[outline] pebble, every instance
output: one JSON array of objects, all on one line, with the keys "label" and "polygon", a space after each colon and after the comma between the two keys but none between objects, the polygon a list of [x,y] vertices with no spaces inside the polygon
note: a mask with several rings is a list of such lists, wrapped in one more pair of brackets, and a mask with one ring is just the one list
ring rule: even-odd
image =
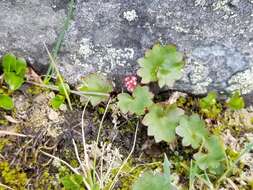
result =
[{"label": "pebble", "polygon": [[55,121],[59,121],[59,114],[55,111],[52,109],[51,108],[48,112],[48,116],[49,120],[57,122]]}]

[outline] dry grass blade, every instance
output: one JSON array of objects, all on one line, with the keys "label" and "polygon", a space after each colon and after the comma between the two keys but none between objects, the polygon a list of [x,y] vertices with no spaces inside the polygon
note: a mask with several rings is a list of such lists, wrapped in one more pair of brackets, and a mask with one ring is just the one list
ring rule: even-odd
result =
[{"label": "dry grass blade", "polygon": [[2,187],[9,190],[14,190],[14,189],[8,186],[1,183],[0,182],[0,187]]},{"label": "dry grass blade", "polygon": [[[111,102],[111,97],[108,101],[108,102],[106,106],[106,108],[103,115],[102,119],[101,119],[99,127],[96,141],[95,148],[95,153],[97,152],[98,143],[100,136],[100,135],[103,125],[104,120],[110,104]],[[93,177],[94,182],[95,180],[95,175],[96,171],[95,173],[96,167],[96,161],[97,157],[96,154],[94,155],[93,170],[94,168]]]},{"label": "dry grass blade", "polygon": [[82,135],[82,140],[84,151],[85,163],[88,170],[88,171],[92,171],[90,170],[89,159],[87,151],[85,136],[84,125],[84,115],[89,102],[89,98],[88,101],[86,103],[82,113],[81,123]]},{"label": "dry grass blade", "polygon": [[68,167],[69,167],[69,169],[73,171],[75,174],[80,175],[80,173],[68,163],[65,161],[59,158],[48,153],[41,150],[40,151],[40,152],[47,156],[56,160],[64,164]]},{"label": "dry grass blade", "polygon": [[18,133],[8,131],[2,130],[0,130],[0,136],[4,135],[8,135],[22,137],[33,137],[31,136],[30,136]]},{"label": "dry grass blade", "polygon": [[74,148],[76,156],[76,157],[83,172],[86,177],[87,175],[87,173],[81,160],[78,152],[77,146],[74,139],[72,139],[72,141]]},{"label": "dry grass blade", "polygon": [[[45,152],[41,150],[40,151],[40,152],[47,156],[56,160],[64,164],[68,167],[69,167],[69,169],[73,172],[78,175],[82,175],[76,170],[78,169],[73,168],[70,164],[63,160],[57,157]],[[87,181],[86,182],[84,175],[83,177],[83,181],[85,185],[88,190],[91,190],[91,188]]]},{"label": "dry grass blade", "polygon": [[48,49],[45,43],[44,42],[44,46],[47,52],[51,62],[51,64],[56,72],[57,78],[59,79],[60,83],[62,86],[64,93],[65,96],[67,100],[70,110],[73,110],[69,95],[65,87],[63,78],[62,78],[60,73],[58,69],[55,61]]},{"label": "dry grass blade", "polygon": [[129,154],[126,159],[125,159],[123,163],[116,174],[109,188],[109,190],[113,189],[114,186],[118,177],[120,174],[122,169],[124,168],[125,164],[126,164],[133,153],[135,148],[137,136],[137,134],[139,126],[139,121],[136,126],[136,128],[135,132],[133,145],[131,150]]}]

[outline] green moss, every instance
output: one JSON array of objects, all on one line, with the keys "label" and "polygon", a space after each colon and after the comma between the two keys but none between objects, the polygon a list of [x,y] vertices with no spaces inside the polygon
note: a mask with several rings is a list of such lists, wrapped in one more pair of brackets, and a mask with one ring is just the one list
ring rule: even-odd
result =
[{"label": "green moss", "polygon": [[68,168],[64,166],[60,166],[62,167],[58,168],[58,174],[59,178],[61,178],[68,175],[72,174],[72,173],[69,168]]},{"label": "green moss", "polygon": [[41,87],[37,86],[32,86],[27,89],[27,93],[34,95],[38,95],[38,94],[42,93],[43,89]]},{"label": "green moss", "polygon": [[184,97],[180,96],[177,101],[177,106],[181,107],[185,107],[183,106],[187,103],[187,99]]},{"label": "green moss", "polygon": [[55,177],[49,174],[48,170],[45,171],[43,173],[38,179],[35,183],[34,188],[37,190],[45,190],[43,189],[51,190],[55,190],[59,189],[59,185],[56,184]]},{"label": "green moss", "polygon": [[[12,168],[10,167],[8,162],[3,162],[1,163],[0,164],[0,176],[2,179],[2,183],[14,189],[23,190],[25,190],[28,181],[26,173],[22,172],[20,168],[16,167],[17,168]],[[4,189],[0,187],[0,190],[2,190]]]},{"label": "green moss", "polygon": [[248,183],[252,190],[253,188],[253,179],[252,179],[248,181]]},{"label": "green moss", "polygon": [[79,166],[79,165],[78,161],[74,159],[75,160],[71,160],[70,163],[70,165],[75,168]]},{"label": "green moss", "polygon": [[9,144],[10,141],[6,138],[0,138],[0,153],[1,153],[6,145]]},{"label": "green moss", "polygon": [[[8,124],[8,121],[5,119],[0,119],[0,125],[5,126],[9,125]],[[1,111],[0,113],[1,115]]]}]

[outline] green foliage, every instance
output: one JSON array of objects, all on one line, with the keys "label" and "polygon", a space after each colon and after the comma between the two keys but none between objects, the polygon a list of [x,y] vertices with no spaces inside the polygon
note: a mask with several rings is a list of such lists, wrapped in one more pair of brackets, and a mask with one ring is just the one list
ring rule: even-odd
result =
[{"label": "green foliage", "polygon": [[134,90],[132,96],[126,93],[122,93],[118,95],[118,106],[123,113],[127,113],[128,112],[133,114],[142,115],[146,112],[144,111],[147,110],[153,103],[152,101],[153,95],[146,86],[142,87],[141,86],[137,86]]},{"label": "green foliage", "polygon": [[61,95],[57,94],[59,95],[57,95],[53,98],[52,98],[50,102],[53,108],[57,110],[58,109],[59,109],[61,105],[65,102],[65,96]]},{"label": "green foliage", "polygon": [[2,65],[4,73],[7,73],[13,71],[13,68],[17,67],[16,66],[16,56],[12,54],[5,54],[2,59]]},{"label": "green foliage", "polygon": [[183,54],[177,51],[176,47],[173,45],[168,45],[162,46],[159,44],[155,44],[153,48],[147,51],[144,58],[139,58],[138,62],[141,68],[137,71],[137,73],[142,79],[142,83],[146,84],[150,82],[158,81],[158,83],[160,87],[164,87],[166,85],[170,87],[172,87],[175,81],[181,78],[181,71],[183,67],[184,63],[183,58]]},{"label": "green foliage", "polygon": [[80,175],[74,174],[70,174],[72,175],[67,175],[61,178],[60,180],[63,185],[65,190],[85,190],[83,182],[83,177]]},{"label": "green foliage", "polygon": [[225,158],[225,151],[223,143],[220,139],[219,136],[211,135],[204,143],[204,148],[207,153],[199,152],[194,155],[195,161],[196,159],[196,164],[198,165],[200,169],[205,170],[208,168],[211,170],[214,170],[221,166],[223,160],[224,162]]},{"label": "green foliage", "polygon": [[229,100],[227,104],[228,104],[228,107],[234,110],[238,110],[244,108],[245,105],[243,97],[242,98],[240,94],[237,90],[237,92],[235,92]]},{"label": "green foliage", "polygon": [[217,93],[215,92],[209,92],[207,96],[199,100],[199,105],[201,109],[200,111],[209,118],[215,119],[220,113],[221,111],[221,106],[218,102],[217,104]]},{"label": "green foliage", "polygon": [[[23,190],[25,190],[28,181],[26,173],[22,172],[19,167],[13,168],[11,168],[8,162],[4,161],[0,163],[0,179],[2,180],[1,182],[10,187],[14,189]],[[0,190],[5,189],[0,187]]]},{"label": "green foliage", "polygon": [[13,72],[7,72],[9,73],[5,73],[4,76],[5,81],[9,86],[10,89],[14,91],[15,90],[19,89],[22,85],[24,83],[24,79],[21,77],[17,75]]},{"label": "green foliage", "polygon": [[189,146],[190,145],[195,149],[199,147],[203,141],[203,140],[207,138],[209,134],[208,130],[205,128],[205,124],[203,120],[201,120],[199,116],[196,114],[193,115],[189,117],[188,116],[184,116],[180,119],[180,123],[178,127],[176,129],[176,133],[183,138],[182,144],[185,146]]},{"label": "green foliage", "polygon": [[109,97],[104,94],[109,94],[112,90],[113,89],[112,85],[103,75],[99,74],[91,74],[83,78],[81,87],[78,89],[84,92],[96,92],[92,95],[86,95],[86,98],[89,99],[89,100],[93,106],[95,106],[100,103],[107,100],[108,98]]},{"label": "green foliage", "polygon": [[147,172],[143,174],[134,185],[133,188],[133,190],[168,190],[169,186],[169,182],[168,182],[167,178],[162,175],[154,174],[151,172]]},{"label": "green foliage", "polygon": [[145,115],[145,116],[142,122],[144,125],[148,126],[148,135],[150,136],[154,136],[156,142],[165,141],[169,143],[173,141],[175,138],[175,129],[177,126],[179,122],[181,117],[184,113],[184,111],[176,106],[175,104],[171,105],[154,104],[149,110],[149,113]]},{"label": "green foliage", "polygon": [[149,171],[150,172],[146,172],[134,183],[133,188],[133,190],[171,190],[176,189],[172,186],[170,178],[170,171],[169,167],[170,165],[168,160],[166,156],[165,158],[164,163],[164,173],[162,174],[154,174],[153,172]]},{"label": "green foliage", "polygon": [[2,65],[4,73],[4,81],[8,84],[9,88],[13,91],[19,89],[22,85],[24,83],[24,79],[26,71],[26,67],[27,67],[26,61],[22,58],[16,58],[15,55],[11,54],[6,54],[5,56],[4,54],[2,61]]},{"label": "green foliage", "polygon": [[12,100],[9,96],[2,94],[0,94],[0,107],[4,109],[9,110],[13,109],[14,105],[13,101]]},{"label": "green foliage", "polygon": [[12,100],[9,96],[9,94],[18,89],[21,87],[24,82],[25,75],[27,67],[26,61],[22,58],[16,58],[15,55],[11,54],[5,54],[2,58],[2,62],[1,66],[3,71],[3,77],[5,84],[2,84],[4,89],[8,87],[4,86],[6,84],[8,85],[10,92],[10,93],[5,93],[4,90],[1,90],[0,95],[0,108],[4,109],[9,110],[13,109],[14,105],[13,101]]},{"label": "green foliage", "polygon": [[66,83],[60,84],[62,83],[58,84],[59,94],[63,95],[64,97],[65,95],[65,90],[66,92],[69,96],[70,92],[70,88],[68,84]]},{"label": "green foliage", "polygon": [[57,109],[61,108],[60,107],[65,101],[67,97],[65,96],[69,96],[70,92],[70,88],[68,84],[66,83],[60,83],[58,80],[57,83],[56,82],[59,92],[55,97],[51,99],[50,103],[53,108],[57,110]]}]

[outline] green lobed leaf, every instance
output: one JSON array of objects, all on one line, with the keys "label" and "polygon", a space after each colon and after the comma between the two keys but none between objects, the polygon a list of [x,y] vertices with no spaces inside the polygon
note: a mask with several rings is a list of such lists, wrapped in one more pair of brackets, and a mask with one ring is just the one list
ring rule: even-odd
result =
[{"label": "green lobed leaf", "polygon": [[171,105],[167,105],[155,104],[149,109],[149,113],[145,115],[145,116],[142,122],[144,125],[148,126],[148,135],[150,136],[154,136],[156,142],[165,141],[169,143],[173,141],[175,138],[175,128],[178,126],[180,119],[184,113],[184,111],[176,106],[175,104]]},{"label": "green lobed leaf", "polygon": [[166,45],[162,46],[159,44],[155,44],[153,48],[147,51],[144,57],[139,59],[138,62],[141,68],[137,71],[137,73],[142,79],[142,83],[146,84],[150,82],[157,81],[158,81],[159,86],[162,87],[166,85],[170,87],[173,86],[174,82],[177,80],[181,78],[181,70],[184,64],[183,58],[183,54],[177,51],[176,47],[173,45]]},{"label": "green lobed leaf", "polygon": [[6,72],[8,73],[4,73],[4,79],[7,84],[8,84],[10,89],[14,91],[15,90],[19,89],[22,85],[24,82],[24,78],[17,75],[13,72]]},{"label": "green lobed leaf", "polygon": [[242,98],[239,92],[235,92],[232,96],[228,102],[229,109],[230,108],[234,110],[238,110],[244,108],[245,105],[243,97]]},{"label": "green lobed leaf", "polygon": [[207,153],[201,153],[203,152],[196,153],[194,156],[195,161],[196,159],[196,163],[200,169],[204,170],[209,169],[214,170],[222,166],[221,164],[225,159],[225,153],[224,144],[218,136],[213,135],[209,137],[204,144],[204,147],[206,151],[207,149]]},{"label": "green lobed leaf", "polygon": [[142,174],[142,176],[135,182],[133,186],[133,190],[173,190],[177,189],[173,187],[171,183],[170,168],[170,164],[166,155],[165,153],[165,156],[163,166],[164,173],[162,174],[155,174],[149,171]]},{"label": "green lobed leaf", "polygon": [[167,177],[167,178],[169,182],[170,184],[171,182],[170,175],[171,175],[170,171],[170,167],[171,165],[168,159],[166,153],[165,156],[163,166],[164,176]]},{"label": "green lobed leaf", "polygon": [[205,122],[196,114],[191,115],[193,116],[184,116],[180,119],[180,123],[178,127],[176,129],[176,133],[183,138],[182,144],[185,146],[189,146],[190,145],[195,149],[199,147],[203,141],[203,140],[207,138],[209,134],[208,130],[205,127]]},{"label": "green lobed leaf", "polygon": [[134,184],[133,186],[133,190],[172,190],[171,185],[169,180],[166,176],[158,174],[154,174],[151,172],[145,172]]},{"label": "green lobed leaf", "polygon": [[50,102],[53,108],[55,109],[59,109],[61,105],[65,102],[65,96],[60,95],[56,95],[52,100],[51,98],[51,102]]},{"label": "green lobed leaf", "polygon": [[142,115],[144,114],[146,109],[147,109],[153,104],[152,100],[153,98],[153,94],[149,91],[148,87],[144,86],[137,86],[134,90],[132,96],[126,93],[122,93],[118,95],[118,106],[122,112],[126,114],[128,112],[133,114]]},{"label": "green lobed leaf", "polygon": [[0,107],[4,109],[9,110],[13,109],[14,105],[13,101],[10,97],[6,95],[0,94]]},{"label": "green lobed leaf", "polygon": [[69,175],[65,176],[62,178],[60,180],[64,187],[64,189],[69,190],[84,190],[84,188],[83,179],[81,175],[71,174],[73,175]]},{"label": "green lobed leaf", "polygon": [[10,53],[6,54],[5,54],[2,59],[2,63],[3,71],[6,72],[10,72],[15,70],[16,66],[16,56]]},{"label": "green lobed leaf", "polygon": [[[113,89],[112,85],[106,78],[106,77],[100,74],[91,74],[82,79],[83,83],[79,89],[80,90],[84,92],[93,92],[104,93],[109,94],[112,90]],[[108,96],[100,95],[87,95],[86,98],[89,99],[92,105],[95,106],[101,102],[106,101],[108,98]]]}]

